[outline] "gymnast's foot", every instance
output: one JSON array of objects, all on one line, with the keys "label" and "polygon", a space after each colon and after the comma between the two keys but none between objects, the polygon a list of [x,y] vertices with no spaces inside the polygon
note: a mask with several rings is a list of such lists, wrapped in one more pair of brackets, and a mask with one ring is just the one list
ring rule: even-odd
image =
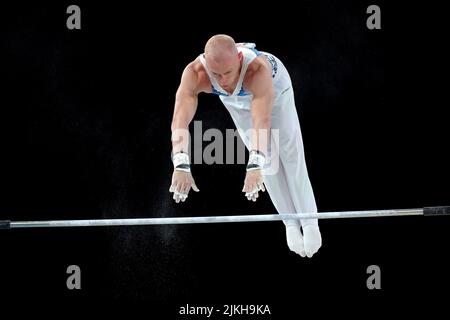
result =
[{"label": "gymnast's foot", "polygon": [[306,256],[310,258],[311,257],[318,251],[322,244],[322,240],[320,231],[318,226],[313,224],[312,224],[307,225],[302,227],[303,233],[304,251],[305,249]]},{"label": "gymnast's foot", "polygon": [[300,230],[300,226],[297,224],[293,224],[289,225],[286,225],[286,233],[287,243],[290,250],[298,254],[302,257],[306,256],[303,237]]}]

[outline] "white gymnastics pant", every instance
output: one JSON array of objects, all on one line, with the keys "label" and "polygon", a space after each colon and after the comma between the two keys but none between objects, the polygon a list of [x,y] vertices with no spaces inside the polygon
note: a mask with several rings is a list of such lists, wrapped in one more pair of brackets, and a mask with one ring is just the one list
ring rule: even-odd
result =
[{"label": "white gymnastics pant", "polygon": [[[317,213],[317,208],[312,187],[307,170],[303,145],[303,141],[295,103],[292,85],[276,97],[273,107],[271,121],[271,129],[278,129],[278,138],[271,133],[270,151],[268,156],[271,163],[278,160],[278,170],[264,174],[264,182],[274,206],[279,214],[292,213]],[[250,130],[252,126],[252,120],[250,108],[251,100],[240,97],[221,97],[222,101],[229,112],[235,124],[246,147],[250,150]],[[311,224],[318,225],[318,219],[301,219],[300,222],[303,227]],[[297,220],[285,220],[285,225],[298,224]]]}]

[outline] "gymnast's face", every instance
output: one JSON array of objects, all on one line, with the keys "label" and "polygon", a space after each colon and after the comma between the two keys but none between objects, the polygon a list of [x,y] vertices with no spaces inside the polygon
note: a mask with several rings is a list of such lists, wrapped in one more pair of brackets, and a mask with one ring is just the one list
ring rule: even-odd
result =
[{"label": "gymnast's face", "polygon": [[241,66],[242,58],[242,52],[231,52],[229,53],[225,53],[217,57],[211,57],[206,54],[206,60],[209,69],[216,80],[222,88],[228,91],[234,90],[239,78]]}]

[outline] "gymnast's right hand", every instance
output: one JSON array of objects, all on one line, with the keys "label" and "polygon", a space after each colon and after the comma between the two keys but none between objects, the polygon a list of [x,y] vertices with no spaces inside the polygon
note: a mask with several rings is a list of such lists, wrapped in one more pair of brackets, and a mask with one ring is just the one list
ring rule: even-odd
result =
[{"label": "gymnast's right hand", "polygon": [[177,203],[185,201],[191,188],[198,193],[199,190],[196,185],[190,170],[189,157],[186,153],[180,152],[174,154],[172,159],[174,166],[174,171],[172,177],[171,185],[168,192],[174,192],[173,198]]}]

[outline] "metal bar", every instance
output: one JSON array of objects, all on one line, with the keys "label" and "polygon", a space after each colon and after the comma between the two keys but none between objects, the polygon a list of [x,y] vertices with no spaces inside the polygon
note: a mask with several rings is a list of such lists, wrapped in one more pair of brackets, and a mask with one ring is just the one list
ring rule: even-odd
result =
[{"label": "metal bar", "polygon": [[402,216],[422,215],[427,216],[433,216],[450,215],[450,206],[443,206],[439,207],[426,207],[422,209],[403,209],[381,210],[357,211],[326,212],[314,213],[283,214],[261,215],[243,215],[221,216],[173,217],[117,219],[101,219],[79,220],[29,221],[20,221],[0,220],[0,229],[33,228],[58,227],[82,227],[105,226],[122,226],[145,225],[191,224],[210,223],[250,222],[276,221],[287,220],[312,219],[356,218],[377,217]]},{"label": "metal bar", "polygon": [[359,211],[326,212],[314,213],[285,214],[263,215],[243,215],[221,216],[175,217],[118,219],[101,219],[79,220],[64,220],[42,221],[10,221],[8,227],[12,229],[21,228],[69,227],[83,227],[106,226],[124,226],[147,225],[191,224],[211,223],[252,222],[276,221],[287,220],[310,219],[358,218],[396,216],[401,216],[424,215],[424,209],[400,209],[398,210],[381,210]]}]

